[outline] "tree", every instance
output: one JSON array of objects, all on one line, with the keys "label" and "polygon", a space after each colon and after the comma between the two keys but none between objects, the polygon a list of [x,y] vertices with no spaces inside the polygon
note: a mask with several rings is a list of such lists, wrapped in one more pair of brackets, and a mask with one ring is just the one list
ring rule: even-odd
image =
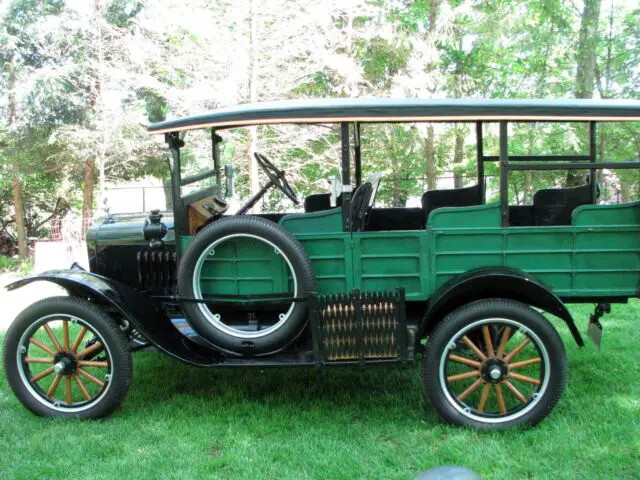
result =
[{"label": "tree", "polygon": [[5,159],[12,166],[11,170],[15,223],[20,258],[27,258],[27,236],[23,193],[24,187],[24,176],[28,169],[27,162],[20,161],[19,151],[16,147],[21,131],[25,127],[24,115],[21,110],[23,97],[18,94],[19,85],[29,85],[34,83],[39,72],[45,69],[47,61],[51,60],[48,46],[52,43],[47,35],[49,33],[46,22],[48,16],[58,14],[63,6],[61,1],[40,2],[36,0],[15,0],[4,4],[0,37],[0,60],[4,66],[2,79],[7,93],[7,120],[5,138],[3,147]]}]

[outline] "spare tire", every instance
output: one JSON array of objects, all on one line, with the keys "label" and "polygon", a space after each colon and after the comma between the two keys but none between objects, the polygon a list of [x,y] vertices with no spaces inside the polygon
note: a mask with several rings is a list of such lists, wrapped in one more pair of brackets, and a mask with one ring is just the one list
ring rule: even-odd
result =
[{"label": "spare tire", "polygon": [[300,300],[315,292],[315,278],[310,261],[300,242],[276,223],[259,217],[236,216],[220,219],[202,229],[183,253],[178,270],[178,290],[180,297],[211,300],[211,303],[183,302],[182,306],[189,322],[200,335],[221,350],[238,355],[263,355],[279,351],[295,339],[302,331],[308,319],[308,302]]}]

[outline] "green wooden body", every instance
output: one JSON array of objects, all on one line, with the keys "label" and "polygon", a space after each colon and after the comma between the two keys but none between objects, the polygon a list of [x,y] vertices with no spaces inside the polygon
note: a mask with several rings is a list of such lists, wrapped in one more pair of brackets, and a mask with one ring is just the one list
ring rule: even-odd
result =
[{"label": "green wooden body", "polygon": [[[427,230],[411,231],[343,232],[341,208],[313,213],[287,215],[280,220],[281,226],[293,234],[304,246],[313,264],[319,293],[347,292],[353,289],[368,291],[387,291],[404,286],[407,301],[425,301],[444,283],[454,277],[475,268],[503,266],[515,268],[530,274],[566,300],[588,297],[630,297],[639,295],[640,277],[640,202],[630,204],[612,205],[584,205],[573,211],[572,226],[501,227],[499,204],[437,209],[429,215]],[[280,256],[265,244],[247,239],[238,239],[221,246],[202,271],[202,286],[204,293],[248,295],[291,291],[291,282],[286,279],[287,269]],[[179,242],[183,250],[193,237],[182,237]]]}]

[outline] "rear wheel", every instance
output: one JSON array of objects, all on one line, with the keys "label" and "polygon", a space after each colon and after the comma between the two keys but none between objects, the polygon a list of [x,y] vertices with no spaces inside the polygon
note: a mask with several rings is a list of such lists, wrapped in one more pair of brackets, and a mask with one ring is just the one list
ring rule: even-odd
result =
[{"label": "rear wheel", "polygon": [[443,419],[454,424],[487,429],[501,429],[522,424],[536,424],[549,414],[559,399],[565,387],[567,375],[567,360],[562,342],[553,326],[537,311],[519,302],[501,299],[491,299],[473,302],[454,311],[438,325],[428,341],[422,363],[422,371],[426,396]]},{"label": "rear wheel", "polygon": [[86,418],[98,418],[107,416],[117,409],[128,391],[132,375],[131,356],[125,335],[110,317],[88,301],[71,297],[55,297],[36,302],[21,313],[7,331],[4,346],[4,365],[7,378],[12,390],[25,407],[39,416],[66,416]]}]

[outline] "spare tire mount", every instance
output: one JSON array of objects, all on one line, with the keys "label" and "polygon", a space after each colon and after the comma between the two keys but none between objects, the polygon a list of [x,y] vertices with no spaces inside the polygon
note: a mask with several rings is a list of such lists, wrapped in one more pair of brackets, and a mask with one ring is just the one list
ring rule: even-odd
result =
[{"label": "spare tire mount", "polygon": [[[215,248],[220,244],[228,240],[235,238],[249,238],[266,243],[273,248],[275,253],[281,255],[286,262],[293,281],[293,289],[292,296],[288,293],[283,292],[283,296],[291,296],[296,299],[298,292],[298,284],[294,269],[289,259],[278,246],[271,242],[255,235],[241,233],[225,236],[215,241],[201,253],[196,264],[193,275],[193,295],[195,299],[202,300],[206,299],[202,292],[200,279],[202,272],[202,267],[207,257],[215,254]],[[213,313],[205,303],[198,303],[197,306],[205,317],[215,326],[224,332],[241,338],[250,339],[262,337],[270,334],[282,326],[290,316],[296,304],[292,302],[286,313],[279,314],[279,319],[277,323],[264,329],[253,332],[236,329],[228,326],[221,319],[221,314]]]},{"label": "spare tire mount", "polygon": [[[213,222],[201,231],[187,248],[182,256],[178,271],[178,289],[180,296],[204,301],[182,303],[184,312],[195,330],[205,339],[221,350],[235,354],[265,355],[281,350],[301,333],[308,320],[307,302],[300,302],[298,298],[306,298],[315,292],[315,278],[310,261],[300,242],[276,223],[259,217],[228,217]],[[253,297],[242,293],[252,293],[252,282],[256,282],[256,289],[264,291],[266,297],[280,297],[287,305],[281,310],[266,307],[261,301],[246,302],[239,308],[233,308],[225,300],[216,303],[205,301],[212,298],[239,297]],[[270,277],[269,265],[276,265],[276,273],[282,271],[279,279]],[[240,295],[227,295],[231,291]]]}]

